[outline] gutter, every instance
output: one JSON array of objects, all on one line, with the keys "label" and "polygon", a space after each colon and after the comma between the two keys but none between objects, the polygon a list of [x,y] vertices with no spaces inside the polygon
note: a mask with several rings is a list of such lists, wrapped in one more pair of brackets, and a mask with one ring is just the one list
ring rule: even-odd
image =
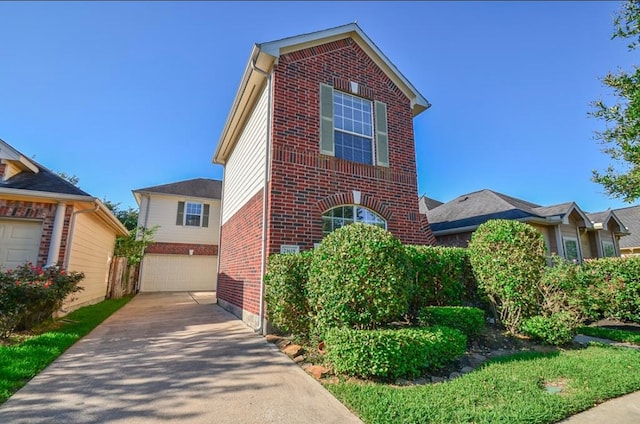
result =
[{"label": "gutter", "polygon": [[266,273],[267,259],[267,228],[268,222],[267,218],[268,206],[268,190],[270,178],[270,154],[271,140],[272,110],[272,72],[268,73],[256,66],[257,57],[260,53],[259,49],[250,62],[251,69],[256,72],[265,77],[267,81],[268,98],[267,115],[268,122],[267,126],[265,148],[265,169],[263,193],[263,210],[261,258],[260,278],[259,311],[259,326],[254,331],[262,335],[264,328],[264,277]]}]

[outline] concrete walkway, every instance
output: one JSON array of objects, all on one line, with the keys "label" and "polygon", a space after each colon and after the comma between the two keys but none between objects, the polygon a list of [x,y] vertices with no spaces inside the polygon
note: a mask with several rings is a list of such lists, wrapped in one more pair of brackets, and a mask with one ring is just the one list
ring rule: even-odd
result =
[{"label": "concrete walkway", "polygon": [[0,407],[0,423],[208,423],[357,423],[361,422],[318,383],[273,346],[249,329],[239,320],[216,305],[213,294],[197,293],[159,293],[139,295],[71,348]]}]

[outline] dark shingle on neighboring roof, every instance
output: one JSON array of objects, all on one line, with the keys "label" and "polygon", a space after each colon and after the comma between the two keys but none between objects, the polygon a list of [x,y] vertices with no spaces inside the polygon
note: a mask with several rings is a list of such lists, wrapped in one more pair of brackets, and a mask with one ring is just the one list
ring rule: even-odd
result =
[{"label": "dark shingle on neighboring roof", "polygon": [[549,217],[559,215],[564,215],[568,213],[571,209],[574,204],[573,202],[568,202],[560,204],[544,207],[539,207],[532,209],[532,212],[540,216],[545,217]]},{"label": "dark shingle on neighboring roof", "polygon": [[61,194],[85,196],[91,197],[89,194],[70,183],[63,178],[46,168],[32,160],[30,161],[39,168],[39,173],[34,173],[30,171],[24,171],[12,177],[5,181],[0,181],[0,187],[4,188],[47,192]]},{"label": "dark shingle on neighboring roof", "polygon": [[591,213],[587,213],[587,217],[594,223],[601,223],[605,220],[607,219],[611,212],[610,210],[606,210],[606,211]]},{"label": "dark shingle on neighboring roof", "polygon": [[445,203],[439,201],[435,199],[433,199],[423,195],[419,199],[419,210],[421,214],[426,214],[428,210],[431,210]]},{"label": "dark shingle on neighboring roof", "polygon": [[134,190],[134,192],[147,192],[163,194],[167,194],[187,196],[204,198],[221,199],[222,187],[222,181],[218,180],[202,178],[198,178],[194,179],[177,182]]},{"label": "dark shingle on neighboring roof", "polygon": [[640,247],[640,206],[633,206],[630,207],[613,210],[615,214],[628,229],[631,234],[620,238],[620,247],[625,248]]}]

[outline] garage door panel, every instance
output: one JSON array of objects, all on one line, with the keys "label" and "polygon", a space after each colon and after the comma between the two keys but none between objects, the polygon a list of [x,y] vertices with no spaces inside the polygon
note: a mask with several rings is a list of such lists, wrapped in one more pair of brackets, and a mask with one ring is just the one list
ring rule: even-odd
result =
[{"label": "garage door panel", "polygon": [[208,256],[162,255],[148,254],[144,256],[142,266],[140,290],[144,292],[159,291],[210,291],[215,290],[217,278],[217,256]]},{"label": "garage door panel", "polygon": [[37,262],[37,258],[40,242],[42,230],[42,226],[41,222],[0,219],[0,269],[6,270],[14,268],[28,262]]}]

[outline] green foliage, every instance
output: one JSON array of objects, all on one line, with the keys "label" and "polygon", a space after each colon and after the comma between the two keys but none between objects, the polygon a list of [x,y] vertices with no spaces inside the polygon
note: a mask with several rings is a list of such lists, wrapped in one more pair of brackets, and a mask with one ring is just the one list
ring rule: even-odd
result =
[{"label": "green foliage", "polygon": [[72,272],[68,273],[58,266],[45,268],[33,266],[30,262],[11,270],[0,272],[0,338],[9,338],[16,328],[27,329],[51,317],[53,313],[59,310],[64,300],[70,295],[81,290],[78,284],[84,277],[83,273]]},{"label": "green foliage", "polygon": [[0,403],[4,402],[27,382],[45,368],[76,341],[87,334],[114,312],[128,302],[131,298],[127,297],[115,300],[106,300],[97,304],[81,308],[67,315],[64,322],[57,328],[29,338],[17,344],[6,346],[0,344]]},{"label": "green foliage", "polygon": [[470,338],[475,338],[481,334],[485,326],[485,322],[484,311],[473,307],[447,306],[442,307],[426,307],[421,310],[419,314],[419,324],[422,326],[443,326],[459,330]]},{"label": "green foliage", "polygon": [[265,295],[267,317],[274,326],[286,333],[302,337],[304,340],[308,337],[310,330],[310,310],[307,295],[307,284],[310,264],[312,257],[312,252],[305,252],[298,254],[276,254],[269,257],[267,269],[264,279],[266,288]]},{"label": "green foliage", "polygon": [[146,247],[154,242],[155,233],[159,227],[157,225],[151,228],[140,227],[137,232],[131,230],[128,236],[118,236],[116,239],[116,243],[114,251],[114,255],[117,256],[126,257],[129,265],[136,264],[142,260]]},{"label": "green foliage", "polygon": [[118,219],[127,229],[127,230],[132,231],[136,230],[138,221],[139,211],[129,206],[127,209],[120,209],[120,203],[115,203],[105,199],[102,200],[104,204]]},{"label": "green foliage", "polygon": [[584,262],[580,267],[578,277],[588,294],[585,300],[586,308],[589,312],[590,318],[594,319],[601,318],[613,318],[623,321],[631,321],[640,323],[640,257],[626,257],[624,258],[603,258]]},{"label": "green foliage", "polygon": [[520,331],[524,334],[548,344],[555,345],[563,345],[571,342],[580,323],[573,314],[565,311],[546,316],[536,316],[524,319],[521,324]]},{"label": "green foliage", "polygon": [[420,309],[426,306],[435,305],[439,306],[478,303],[475,280],[466,249],[451,247],[416,246],[407,245],[405,249],[411,268],[413,279],[412,292],[410,304],[410,311],[412,315],[416,315]]},{"label": "green foliage", "polygon": [[[366,423],[385,424],[408,423],[418,424],[437,423],[465,423],[486,424],[509,423],[549,424],[558,422],[576,413],[590,408],[599,403],[640,389],[640,351],[603,346],[592,346],[585,349],[562,351],[550,354],[521,354],[490,362],[473,372],[443,384],[431,384],[400,388],[381,384],[365,384],[349,381],[324,386]],[[562,387],[562,393],[552,395],[544,389],[548,384]]]},{"label": "green foliage", "polygon": [[[601,120],[607,125],[604,130],[595,133],[595,138],[604,145],[603,152],[609,155],[625,171],[618,171],[612,164],[603,172],[593,170],[593,181],[602,185],[609,196],[620,198],[630,203],[640,197],[640,69],[636,65],[631,73],[620,69],[617,73],[609,72],[602,80],[604,85],[611,89],[618,100],[614,105],[605,104],[603,100],[598,100],[592,103],[593,109],[589,115]],[[637,0],[632,0],[625,3],[614,19],[614,37],[631,39],[628,46],[631,51],[639,45],[640,25],[640,6]]]},{"label": "green foliage", "polygon": [[327,350],[326,358],[336,372],[353,376],[383,378],[415,377],[425,370],[434,370],[440,368],[464,353],[466,345],[466,337],[460,331],[446,327],[416,328],[373,330],[356,330],[345,328],[333,328],[326,333],[325,344]]},{"label": "green foliage", "polygon": [[578,333],[590,336],[611,340],[638,345],[640,345],[640,332],[636,331],[615,329],[600,327],[585,327],[587,326],[579,328]]},{"label": "green foliage", "polygon": [[315,329],[320,337],[328,328],[345,326],[357,329],[368,329],[377,328],[398,319],[408,312],[408,290],[411,280],[409,276],[407,260],[402,243],[388,232],[375,226],[357,223],[340,228],[326,236],[314,252],[310,270],[308,286],[309,302],[314,320]]},{"label": "green foliage", "polygon": [[546,263],[543,236],[530,225],[513,220],[490,220],[479,226],[474,233],[468,247],[470,259],[479,287],[486,295],[497,313],[500,320],[511,333],[517,332],[521,319],[535,315],[539,299],[538,285]]}]

